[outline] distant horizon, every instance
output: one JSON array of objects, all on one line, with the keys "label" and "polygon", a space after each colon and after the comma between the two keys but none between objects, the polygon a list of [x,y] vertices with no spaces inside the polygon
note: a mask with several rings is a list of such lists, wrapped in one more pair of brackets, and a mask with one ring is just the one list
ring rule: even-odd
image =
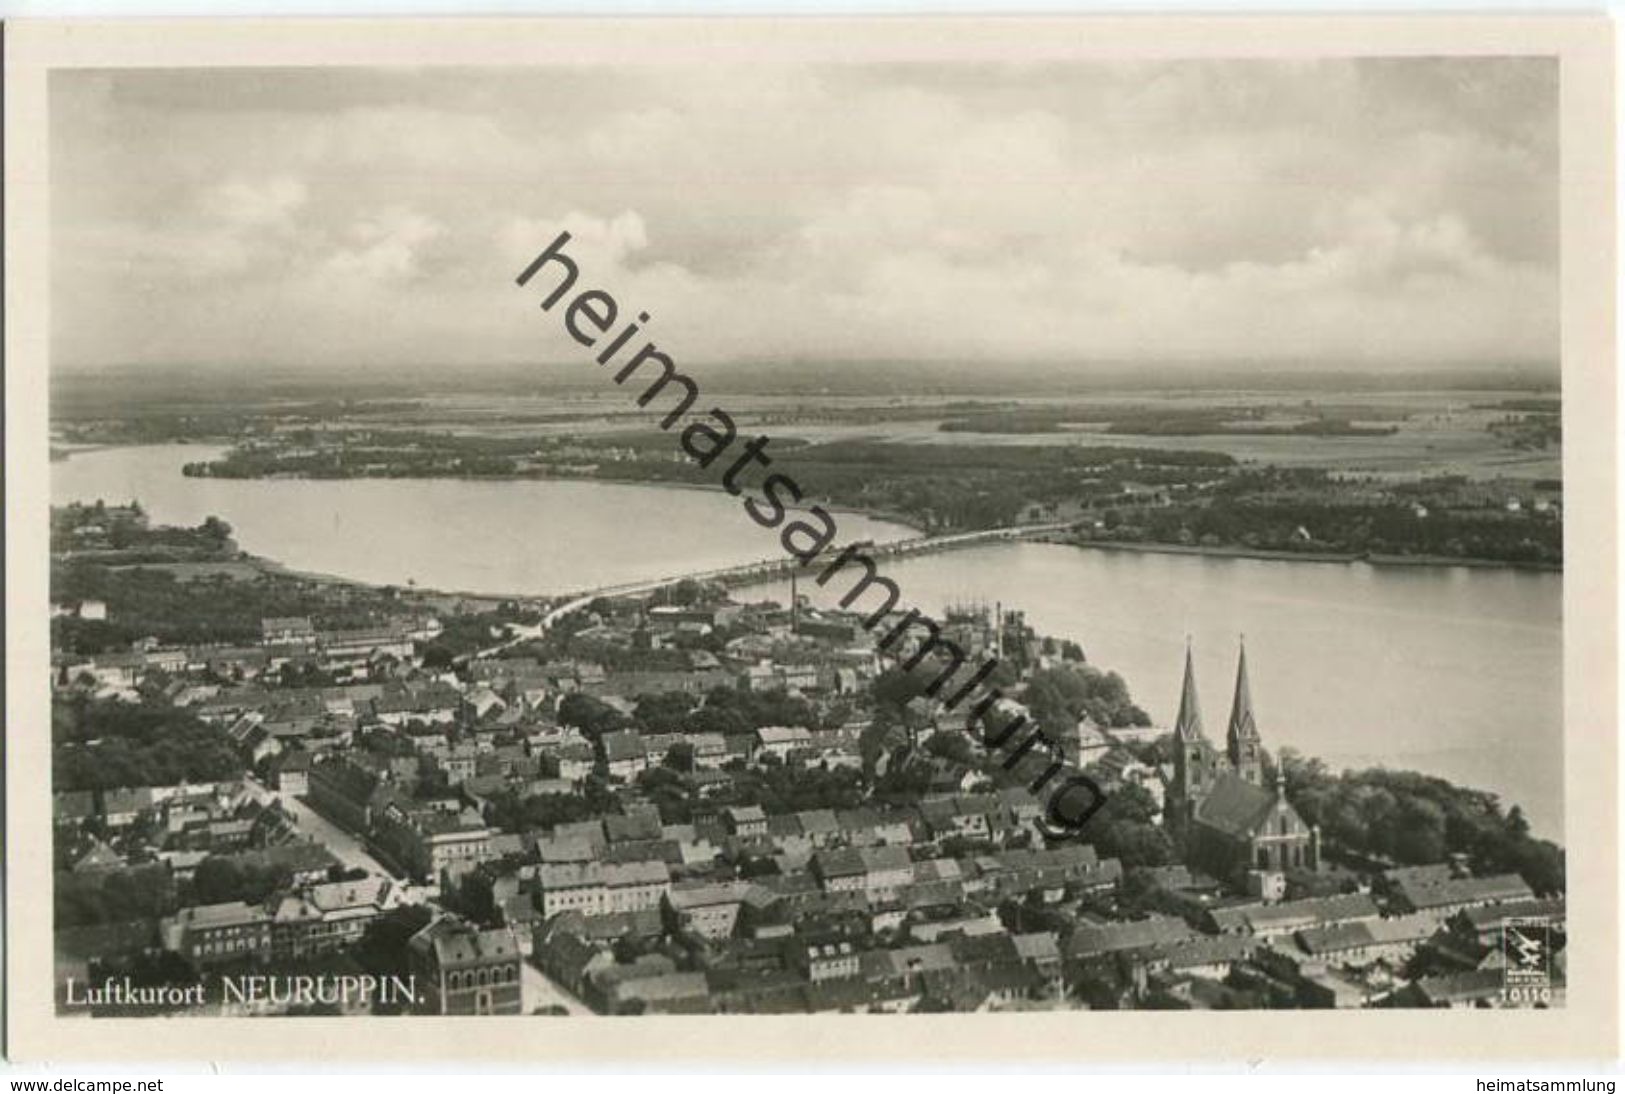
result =
[{"label": "distant horizon", "polygon": [[[1561,363],[1510,360],[1466,366],[1450,363],[1376,365],[1338,361],[1308,363],[1279,360],[1098,360],[1061,363],[1003,360],[785,358],[772,361],[733,360],[701,362],[686,366],[718,383],[748,378],[749,385],[799,379],[798,389],[811,382],[857,378],[871,382],[885,374],[974,381],[976,386],[1039,383],[1045,387],[1104,382],[1131,388],[1230,388],[1242,383],[1324,388],[1350,383],[1361,386],[1391,382],[1408,389],[1420,381],[1457,389],[1478,383],[1559,386],[1563,375]],[[488,378],[526,378],[558,386],[602,387],[597,373],[577,360],[562,359],[533,361],[421,362],[363,365],[350,372],[324,363],[132,362],[52,362],[52,378],[189,375],[228,378],[232,384],[287,381],[366,385],[387,384],[404,377],[420,380],[431,372]],[[784,376],[794,369],[800,377]]]}]

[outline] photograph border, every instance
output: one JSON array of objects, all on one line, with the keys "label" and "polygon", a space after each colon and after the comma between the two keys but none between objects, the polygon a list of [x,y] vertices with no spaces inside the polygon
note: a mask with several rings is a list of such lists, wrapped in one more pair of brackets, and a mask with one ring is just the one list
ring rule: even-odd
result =
[{"label": "photograph border", "polygon": [[[1611,1059],[1618,1057],[1618,822],[1613,28],[1605,15],[1198,16],[575,18],[444,20],[16,21],[5,25],[5,297],[6,673],[6,1053],[13,1061],[255,1061],[296,1062],[687,1063],[735,1067],[890,1062],[1100,1066],[1138,1062],[1342,1061],[1370,1065],[1397,1061]],[[1555,56],[1560,60],[1562,398],[1565,494],[1564,665],[1565,818],[1570,952],[1584,957],[1569,968],[1566,1007],[1550,1010],[1231,1012],[1033,1012],[966,1015],[654,1017],[500,1018],[97,1019],[57,1017],[52,988],[48,516],[49,182],[47,83],[53,69],[182,67],[596,65],[935,62],[1495,55]]]}]

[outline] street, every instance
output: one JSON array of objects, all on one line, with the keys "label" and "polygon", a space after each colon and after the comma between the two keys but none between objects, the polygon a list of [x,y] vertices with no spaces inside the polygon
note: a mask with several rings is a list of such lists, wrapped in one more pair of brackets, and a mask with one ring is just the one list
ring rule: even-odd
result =
[{"label": "street", "polygon": [[[361,841],[292,795],[277,795],[251,776],[247,776],[243,782],[260,802],[267,804],[276,799],[294,819],[301,830],[323,845],[346,867],[363,869],[370,873],[394,877],[394,873],[386,868],[367,851]],[[403,899],[413,902],[423,900],[421,887],[414,887],[413,893],[402,893]]]}]

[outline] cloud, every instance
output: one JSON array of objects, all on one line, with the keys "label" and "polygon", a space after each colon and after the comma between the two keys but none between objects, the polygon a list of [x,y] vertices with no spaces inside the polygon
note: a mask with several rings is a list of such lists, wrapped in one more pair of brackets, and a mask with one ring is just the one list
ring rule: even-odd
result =
[{"label": "cloud", "polygon": [[568,359],[576,347],[516,298],[512,277],[563,229],[588,286],[655,316],[650,331],[684,361],[947,358],[1002,363],[1170,358],[1413,365],[1557,358],[1556,64],[1540,59],[1408,60],[810,68],[756,66],[630,70],[122,72],[64,75],[53,100],[53,313],[56,354],[66,362],[290,360],[351,365]]},{"label": "cloud", "polygon": [[285,175],[258,182],[238,179],[226,182],[205,192],[202,198],[202,206],[208,214],[231,226],[260,227],[284,225],[307,198],[306,186],[299,180]]}]

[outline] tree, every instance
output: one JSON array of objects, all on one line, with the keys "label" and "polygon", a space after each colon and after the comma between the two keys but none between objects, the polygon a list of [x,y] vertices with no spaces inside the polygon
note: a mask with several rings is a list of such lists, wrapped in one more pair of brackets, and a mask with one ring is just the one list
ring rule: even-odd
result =
[{"label": "tree", "polygon": [[1332,774],[1318,761],[1305,761],[1290,749],[1283,749],[1279,758],[1291,798],[1306,822],[1319,825],[1326,846],[1408,863],[1440,862],[1453,853],[1466,855],[1480,872],[1517,872],[1540,894],[1561,894],[1566,885],[1563,849],[1530,835],[1527,822],[1517,806],[1504,813],[1495,794],[1454,786],[1446,780],[1414,772],[1377,769]]},{"label": "tree", "polygon": [[1076,725],[1078,719],[1086,716],[1098,725],[1112,727],[1150,725],[1149,716],[1131,701],[1127,685],[1116,672],[1105,672],[1086,664],[1069,663],[1060,667],[1039,670],[1033,674],[1022,699],[1040,724],[1055,731],[1063,731]]},{"label": "tree", "polygon": [[1169,865],[1177,861],[1177,852],[1167,832],[1161,826],[1122,820],[1110,821],[1096,829],[1097,818],[1090,819],[1091,841],[1102,856],[1119,858],[1125,867]]},{"label": "tree", "polygon": [[98,701],[79,696],[52,702],[53,781],[57,790],[100,789],[223,780],[241,773],[246,766],[218,730],[204,723],[187,711],[176,709],[159,700],[144,700],[135,704],[112,701]]},{"label": "tree", "polygon": [[589,738],[596,739],[607,733],[624,728],[627,723],[626,717],[618,710],[603,701],[582,692],[571,692],[561,703],[559,709],[559,719],[561,723],[578,729]]},{"label": "tree", "polygon": [[[405,976],[409,974],[408,942],[410,938],[429,923],[433,914],[428,906],[420,904],[406,904],[391,909],[367,925],[360,941],[352,952],[357,963],[368,972],[376,976]],[[373,1003],[374,1014],[399,1013],[407,1004],[397,1001],[389,1003]]]},{"label": "tree", "polygon": [[977,751],[969,737],[957,731],[942,731],[934,734],[926,741],[924,748],[928,754],[952,761],[966,767],[975,767],[978,762]]},{"label": "tree", "polygon": [[230,543],[233,532],[232,526],[228,523],[215,516],[209,515],[200,526],[200,532],[219,547],[223,547]]},{"label": "tree", "polygon": [[198,865],[192,878],[192,891],[194,899],[201,904],[212,904],[228,902],[237,898],[243,887],[244,878],[241,870],[233,859],[211,856]]},{"label": "tree", "polygon": [[692,772],[695,767],[695,750],[692,744],[680,741],[672,745],[668,750],[662,761],[665,766],[680,772]]},{"label": "tree", "polygon": [[701,583],[691,578],[685,578],[670,587],[670,594],[671,602],[678,605],[689,606],[703,602],[707,594],[706,587]]},{"label": "tree", "polygon": [[673,728],[682,725],[695,706],[695,700],[685,692],[673,691],[641,695],[637,698],[632,720],[641,728],[656,731],[669,731]]}]

